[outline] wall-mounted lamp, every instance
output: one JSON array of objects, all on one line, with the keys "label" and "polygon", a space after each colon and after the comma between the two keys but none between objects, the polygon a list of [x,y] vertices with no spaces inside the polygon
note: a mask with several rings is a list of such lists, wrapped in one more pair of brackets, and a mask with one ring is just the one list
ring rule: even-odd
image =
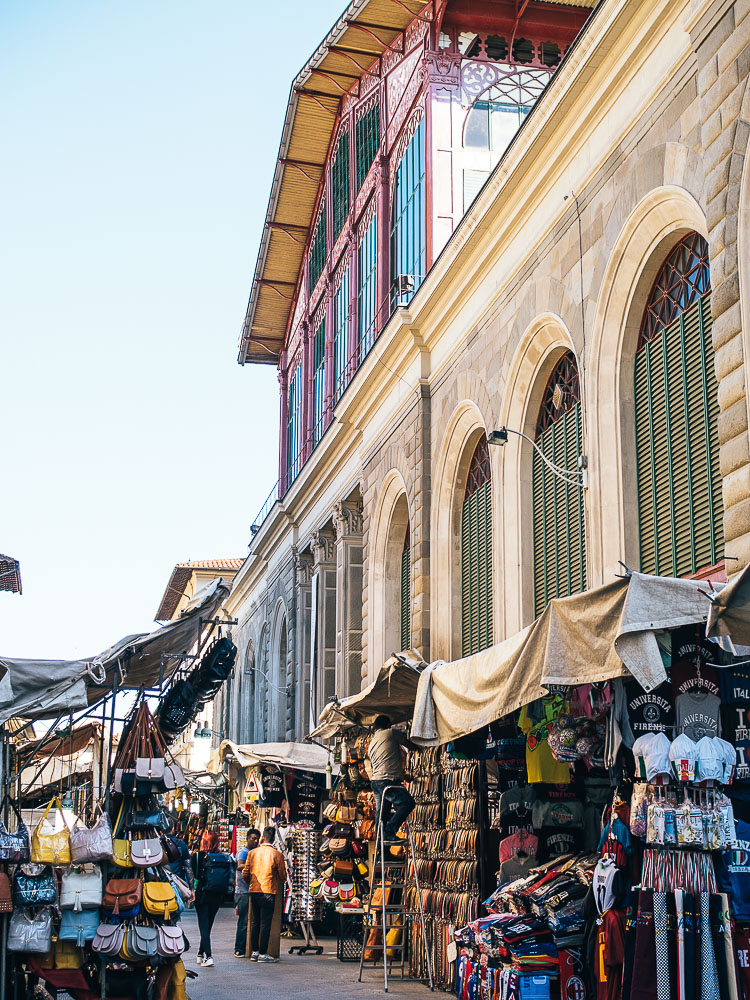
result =
[{"label": "wall-mounted lamp", "polygon": [[489,444],[504,446],[508,441],[508,434],[514,434],[526,440],[535,450],[554,475],[569,485],[584,489],[588,489],[588,463],[587,456],[581,454],[578,459],[578,468],[574,470],[563,468],[550,461],[533,439],[524,433],[507,427],[503,427],[499,429],[490,431],[487,438]]},{"label": "wall-mounted lamp", "polygon": [[199,722],[194,732],[194,737],[198,739],[203,738],[210,738],[215,735],[222,739],[224,735],[223,732],[211,730],[206,724],[202,729]]}]

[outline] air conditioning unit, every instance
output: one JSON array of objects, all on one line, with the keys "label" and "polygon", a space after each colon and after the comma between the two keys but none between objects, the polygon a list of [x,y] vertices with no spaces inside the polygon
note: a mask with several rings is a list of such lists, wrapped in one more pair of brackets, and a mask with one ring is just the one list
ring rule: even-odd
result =
[{"label": "air conditioning unit", "polygon": [[415,290],[415,282],[414,275],[408,274],[399,274],[396,279],[396,286],[397,296],[400,300],[403,297],[411,296]]}]

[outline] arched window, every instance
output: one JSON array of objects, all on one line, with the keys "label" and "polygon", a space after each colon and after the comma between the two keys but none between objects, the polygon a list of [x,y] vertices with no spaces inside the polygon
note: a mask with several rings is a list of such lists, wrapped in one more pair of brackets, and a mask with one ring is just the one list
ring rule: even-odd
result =
[{"label": "arched window", "polygon": [[255,712],[256,690],[256,678],[257,672],[256,665],[255,648],[251,639],[246,648],[245,662],[241,690],[241,716],[239,726],[239,742],[252,744],[255,740]]},{"label": "arched window", "polygon": [[695,231],[682,238],[668,256],[656,278],[643,317],[635,359],[635,422],[641,571],[659,575],[690,576],[721,561],[723,549],[722,502],[717,428],[718,402],[711,339],[710,275],[707,242]]},{"label": "arched window", "polygon": [[492,610],[493,606],[492,583],[492,545],[491,478],[487,439],[484,433],[476,446],[470,463],[461,515],[462,642],[462,655],[469,655],[490,646],[493,640]]},{"label": "arched window", "polygon": [[254,742],[265,742],[268,736],[269,729],[268,720],[268,687],[266,681],[266,677],[268,666],[268,645],[269,631],[268,626],[264,624],[259,641],[257,658],[258,670],[256,675],[254,717]]},{"label": "arched window", "polygon": [[[534,449],[533,464],[534,593],[534,616],[541,614],[550,600],[583,591],[586,585],[586,564],[583,490],[577,485],[570,485],[555,475]],[[578,369],[573,352],[565,352],[556,364],[548,380],[540,406],[535,434],[536,444],[551,462],[565,469],[576,470],[582,450],[582,417]]]},{"label": "arched window", "polygon": [[273,727],[272,738],[282,741],[286,740],[287,722],[287,697],[286,693],[287,679],[287,658],[288,654],[287,621],[286,614],[283,614],[276,636],[277,651],[272,678],[272,688],[269,695],[273,710],[271,714]]},{"label": "arched window", "polygon": [[401,561],[400,596],[400,622],[401,650],[411,648],[411,597],[410,574],[410,530],[408,522],[407,524]]}]

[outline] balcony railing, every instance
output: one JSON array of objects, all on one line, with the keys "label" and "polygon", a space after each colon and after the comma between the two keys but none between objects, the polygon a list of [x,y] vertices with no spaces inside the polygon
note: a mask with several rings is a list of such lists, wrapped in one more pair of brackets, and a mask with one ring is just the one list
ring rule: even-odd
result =
[{"label": "balcony railing", "polygon": [[254,537],[260,529],[271,510],[279,498],[279,481],[277,481],[268,495],[258,513],[253,520],[250,530],[251,532],[251,537]]}]

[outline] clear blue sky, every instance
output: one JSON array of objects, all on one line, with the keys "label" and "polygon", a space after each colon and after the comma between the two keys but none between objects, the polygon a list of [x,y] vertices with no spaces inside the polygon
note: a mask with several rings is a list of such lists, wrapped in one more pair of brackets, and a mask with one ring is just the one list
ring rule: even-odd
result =
[{"label": "clear blue sky", "polygon": [[243,0],[88,0],[0,0],[0,183],[0,333],[2,489],[0,493],[0,550],[21,560],[24,595],[0,594],[0,655],[60,657],[94,654],[127,633],[148,630],[174,563],[188,559],[246,555],[251,521],[277,477],[277,385],[275,368],[236,365],[237,342],[246,307],[290,83],[345,6],[344,0],[286,0],[285,4]]}]

